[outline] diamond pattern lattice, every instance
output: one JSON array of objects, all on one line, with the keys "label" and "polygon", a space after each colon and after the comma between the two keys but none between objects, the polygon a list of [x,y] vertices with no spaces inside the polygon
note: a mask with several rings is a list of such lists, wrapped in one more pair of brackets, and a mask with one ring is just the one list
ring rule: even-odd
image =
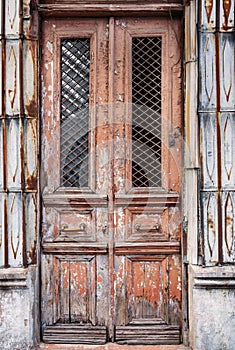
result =
[{"label": "diamond pattern lattice", "polygon": [[66,39],[62,41],[61,46],[61,123],[60,128],[61,174],[61,185],[65,187],[88,187],[88,127],[89,105],[89,82],[90,60],[90,38],[82,38],[80,39]]},{"label": "diamond pattern lattice", "polygon": [[154,187],[161,186],[161,37],[137,37],[132,39],[132,128],[132,181],[133,187]]}]

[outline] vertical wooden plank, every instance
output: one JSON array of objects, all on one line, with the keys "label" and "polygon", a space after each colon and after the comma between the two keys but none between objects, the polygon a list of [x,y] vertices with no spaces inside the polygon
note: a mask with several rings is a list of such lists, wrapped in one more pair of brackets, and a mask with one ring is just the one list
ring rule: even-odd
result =
[{"label": "vertical wooden plank", "polygon": [[114,321],[116,325],[128,324],[127,297],[127,287],[124,281],[125,281],[126,271],[126,264],[125,260],[126,260],[124,256],[116,256],[115,259],[114,285],[115,295],[115,319]]},{"label": "vertical wooden plank", "polygon": [[24,79],[23,83],[24,85],[24,113],[28,116],[33,117],[37,117],[38,110],[37,105],[38,79],[37,81],[37,65],[36,61],[37,55],[37,40],[24,40],[23,47],[23,65],[24,75],[23,73]]},{"label": "vertical wooden plank", "polygon": [[[47,73],[42,75],[41,88],[42,94],[41,105],[41,109],[43,112],[42,125],[42,143],[41,145],[43,162],[42,163],[40,176],[41,184],[41,188],[44,193],[46,189],[49,192],[53,192],[59,185],[58,183],[54,184],[54,173],[58,167],[58,164],[55,164],[54,157],[51,156],[50,151],[55,137],[57,133],[52,133],[53,126],[59,124],[58,115],[54,109],[54,105],[53,100],[56,104],[56,100],[54,98],[54,93],[51,87],[55,88],[53,81],[54,65],[57,64],[53,62],[54,46],[56,43],[53,30],[54,21],[51,23],[44,22],[43,27],[42,45],[44,49],[42,53],[41,68]],[[58,126],[56,126],[56,130],[58,130]],[[54,118],[51,117],[53,114]],[[54,150],[54,154],[56,153]]]},{"label": "vertical wooden plank", "polygon": [[97,282],[98,284],[97,277],[97,258],[96,256],[94,257],[89,257],[88,272],[88,292],[87,290],[88,298],[88,317],[89,323],[90,321],[92,325],[96,325],[97,323],[97,317],[96,313],[97,307],[96,309],[97,299],[96,301],[97,293]]},{"label": "vertical wooden plank", "polygon": [[90,263],[82,261],[76,262],[70,261],[70,322],[82,322],[87,323],[89,320],[89,306],[88,291],[90,286],[88,282],[89,274],[88,267]]},{"label": "vertical wooden plank", "polygon": [[[63,323],[70,323],[70,316],[71,318],[70,311],[70,261],[66,260],[61,260],[60,263],[60,311],[61,309],[60,321]],[[51,268],[53,268],[52,265]]]},{"label": "vertical wooden plank", "polygon": [[198,261],[198,230],[199,226],[198,217],[199,210],[198,206],[199,200],[199,190],[198,175],[198,171],[194,171],[197,169],[187,169],[185,177],[185,182],[187,185],[187,195],[184,201],[184,212],[185,216],[184,217],[183,228],[186,232],[187,236],[187,244],[185,241],[186,248],[183,253],[184,260],[196,264]]},{"label": "vertical wooden plank", "polygon": [[149,262],[145,264],[145,288],[144,292],[145,306],[145,314],[147,319],[150,318],[156,318],[160,316],[160,312],[158,309],[161,299],[162,283],[160,269],[160,264],[155,262]]},{"label": "vertical wooden plank", "polygon": [[133,303],[134,319],[139,319],[144,318],[145,311],[144,307],[144,303],[145,279],[145,266],[143,263],[137,262],[132,262],[132,281]]},{"label": "vertical wooden plank", "polygon": [[[130,132],[128,136],[128,130],[131,126],[127,114],[130,100],[128,101],[130,85],[127,82],[127,65],[129,66],[129,62],[127,63],[126,58],[129,54],[129,47],[125,45],[129,39],[127,32],[125,29],[126,23],[125,19],[115,19],[114,24],[114,45],[113,49],[115,50],[114,61],[113,91],[114,123],[114,130],[113,139],[114,145],[113,154],[115,161],[113,165],[114,167],[114,184],[117,192],[124,193],[127,188],[131,188],[131,183],[127,184],[126,173],[130,171],[130,157],[128,160],[127,147],[128,142],[126,138],[130,136]],[[124,51],[126,46],[127,52]]]},{"label": "vertical wooden plank", "polygon": [[96,312],[95,316],[96,324],[107,325],[109,317],[109,304],[108,306],[109,300],[109,281],[107,277],[108,265],[108,257],[104,255],[98,255],[96,258],[97,262],[96,283],[97,284],[96,291],[97,295],[96,296],[97,305],[96,303]]},{"label": "vertical wooden plank", "polygon": [[[41,274],[41,278],[43,282],[41,284],[41,311],[42,309],[41,315],[41,319],[42,327],[46,327],[46,324],[51,324],[55,323],[58,319],[54,316],[55,312],[53,312],[55,308],[53,306],[53,298],[56,296],[55,291],[56,288],[60,288],[60,281],[58,278],[53,284],[52,281],[53,276],[52,271],[52,266],[54,266],[54,270],[57,271],[57,265],[55,261],[53,256],[48,256],[42,255],[41,261],[42,265]],[[57,304],[56,305],[57,309],[61,308],[60,307],[59,301],[60,300],[56,299]]]},{"label": "vertical wooden plank", "polygon": [[114,280],[113,276],[114,268],[114,194],[114,148],[113,144],[114,136],[114,85],[114,18],[110,16],[109,23],[109,44],[108,51],[109,55],[108,78],[108,119],[110,127],[109,134],[109,183],[107,188],[109,201],[108,208],[108,221],[109,243],[109,301],[109,320],[108,324],[109,330],[109,334],[111,341],[114,341],[114,327],[113,323],[114,315]]},{"label": "vertical wooden plank", "polygon": [[182,293],[181,260],[181,256],[179,255],[173,255],[168,258],[168,262],[169,284],[169,306],[168,321],[172,324],[179,324],[181,317],[181,305]]},{"label": "vertical wooden plank", "polygon": [[[181,50],[180,43],[182,39],[181,28],[181,22],[175,22],[174,29],[173,30],[169,20],[168,25],[168,45],[167,52],[169,63],[168,67],[164,56],[162,57],[163,65],[167,72],[167,79],[170,81],[166,97],[171,101],[170,104],[169,115],[166,115],[162,122],[162,127],[169,133],[166,140],[163,139],[164,144],[162,148],[166,147],[166,148],[169,153],[169,168],[170,176],[166,173],[165,177],[168,177],[168,189],[181,193],[182,151],[182,140],[183,142],[181,125],[182,107],[182,83],[181,79],[182,75],[181,68]],[[162,103],[162,111],[166,108],[167,103]],[[162,74],[164,82],[164,70]],[[163,166],[164,172],[164,158],[163,160]],[[165,157],[163,153],[162,158]],[[162,96],[162,101],[163,100],[164,96]],[[163,50],[164,52],[164,45]]]}]

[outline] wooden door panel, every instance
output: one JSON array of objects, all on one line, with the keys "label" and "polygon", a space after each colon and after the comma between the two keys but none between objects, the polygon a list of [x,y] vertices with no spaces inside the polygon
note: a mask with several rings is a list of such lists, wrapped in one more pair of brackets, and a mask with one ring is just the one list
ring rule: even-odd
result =
[{"label": "wooden door panel", "polygon": [[117,238],[119,241],[136,242],[173,241],[180,241],[181,231],[181,214],[179,206],[177,204],[175,207],[165,208],[147,207],[141,208],[141,206],[137,207],[119,208],[116,214],[117,230]]},{"label": "wooden door panel", "polygon": [[[43,98],[42,133],[42,184],[43,200],[42,223],[42,322],[43,338],[44,342],[67,343],[77,342],[98,344],[106,342],[109,304],[108,299],[109,284],[107,279],[108,271],[107,197],[108,161],[105,157],[108,153],[106,117],[107,103],[107,38],[106,34],[107,20],[99,20],[80,19],[72,22],[65,19],[54,19],[43,22],[42,57],[43,76],[42,80]],[[77,161],[81,154],[81,160]]]},{"label": "wooden door panel", "polygon": [[128,300],[127,300],[130,320],[129,323],[141,323],[140,322],[156,319],[154,320],[160,319],[166,323],[166,306],[167,296],[165,294],[167,290],[167,284],[164,286],[164,278],[161,277],[166,275],[166,262],[153,261],[149,260],[145,261],[143,257],[126,257],[127,270]]},{"label": "wooden door panel", "polygon": [[[114,154],[116,167],[114,172],[115,194],[115,297],[115,338],[117,342],[131,344],[178,344],[180,340],[181,308],[181,261],[180,257],[181,223],[180,195],[181,187],[181,106],[179,102],[181,98],[180,59],[180,49],[177,42],[179,33],[179,24],[176,20],[174,32],[168,19],[144,19],[119,18],[115,23],[115,62],[114,89],[115,111]],[[139,160],[139,167],[145,168],[145,178],[133,181],[133,172],[136,166],[133,162],[133,157],[136,157],[133,145],[137,142],[143,145],[137,147],[144,161]],[[160,84],[155,94],[161,94],[156,111],[152,105],[152,93],[154,88],[151,84]],[[146,162],[157,162],[161,164],[156,166],[156,174],[147,169]],[[133,60],[137,37],[137,45],[142,45],[139,56]],[[153,79],[151,69],[162,76],[156,81],[151,83],[149,76]],[[152,67],[147,51],[160,63]],[[160,123],[160,128],[156,136],[152,137],[154,130]],[[151,45],[159,51],[154,57]],[[154,121],[155,117],[160,121],[157,125]],[[137,174],[142,177],[141,173],[137,168]],[[142,60],[143,67],[137,64]],[[139,72],[133,72],[136,68]]]},{"label": "wooden door panel", "polygon": [[[49,273],[50,280],[48,280],[48,284],[56,283],[54,292],[52,285],[50,300],[46,299],[45,298],[44,307],[48,315],[50,315],[52,311],[55,314],[51,323],[70,323],[77,322],[81,324],[84,323],[89,323],[94,325],[96,320],[95,318],[96,310],[95,311],[97,285],[96,284],[96,256],[87,256],[75,258],[71,256],[65,257],[54,256],[52,259],[48,260],[47,273]],[[49,297],[49,292],[44,291],[46,296]]]},{"label": "wooden door panel", "polygon": [[[56,337],[59,337],[62,344],[65,341],[71,342],[73,337],[78,340],[78,330],[80,333],[79,343],[93,342],[93,337],[90,339],[82,338],[86,333],[86,329],[89,334],[94,333],[94,337],[97,336],[97,329],[102,330],[100,342],[103,343],[106,341],[106,328],[108,313],[107,301],[108,297],[107,269],[108,267],[107,256],[93,255],[76,255],[76,258],[72,255],[64,256],[47,254],[42,260],[43,267],[42,272],[42,293],[43,297],[42,302],[42,320],[43,340],[47,343],[51,336],[51,343],[59,341]],[[74,328],[70,330],[71,340],[66,340],[66,335],[69,325],[80,325],[79,329]],[[49,332],[55,325],[59,326],[55,329],[56,338],[53,338],[53,331]],[[63,326],[67,329],[66,333]]]},{"label": "wooden door panel", "polygon": [[[43,93],[42,138],[42,275],[42,317],[43,341],[54,343],[81,343],[102,344],[109,340],[124,344],[180,344],[181,306],[181,209],[180,205],[181,189],[181,112],[181,66],[179,42],[180,32],[180,21],[166,18],[147,18],[75,19],[51,19],[43,22],[42,51],[42,89]],[[76,58],[76,51],[83,52],[89,65],[80,57]],[[139,44],[143,52],[133,59]],[[86,75],[85,83],[80,81],[79,75]],[[87,150],[84,158],[82,146]],[[68,57],[61,59],[64,51]],[[82,122],[85,128],[84,135],[81,127]],[[140,75],[133,70],[140,69]],[[142,66],[138,67],[139,58]],[[85,45],[85,50],[79,48]]]},{"label": "wooden door panel", "polygon": [[[157,322],[175,324],[179,324],[181,317],[180,308],[181,310],[181,271],[178,266],[180,265],[179,257],[175,254],[171,256],[163,255],[159,254],[149,255],[147,252],[146,255],[134,255],[118,256],[116,261],[115,276],[115,290],[117,298],[116,319],[117,324],[124,324],[124,322],[134,324],[144,324]],[[121,313],[123,310],[123,316]]]}]

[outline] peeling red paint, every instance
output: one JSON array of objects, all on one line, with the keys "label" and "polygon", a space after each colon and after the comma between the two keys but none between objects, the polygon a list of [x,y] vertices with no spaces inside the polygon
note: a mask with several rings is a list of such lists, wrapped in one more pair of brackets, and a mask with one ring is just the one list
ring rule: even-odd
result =
[{"label": "peeling red paint", "polygon": [[[148,326],[158,324],[160,318],[167,328],[175,309],[169,305],[180,305],[181,293],[176,294],[180,301],[171,300],[169,291],[172,283],[177,284],[172,291],[177,290],[182,280],[174,277],[169,272],[170,258],[173,254],[180,255],[181,226],[179,200],[181,193],[181,111],[181,71],[179,61],[180,55],[175,33],[181,30],[177,19],[173,31],[168,18],[138,18],[102,19],[98,18],[73,20],[73,25],[68,18],[43,18],[42,39],[42,167],[45,174],[45,189],[43,195],[43,222],[49,223],[42,237],[42,253],[55,258],[50,263],[52,289],[57,278],[53,273],[53,265],[57,259],[61,259],[63,270],[60,283],[60,308],[55,304],[55,300],[47,301],[46,294],[42,292],[42,299],[47,305],[43,312],[42,317],[46,324],[44,336],[54,335],[53,325],[65,322],[82,324],[86,332],[90,332],[91,323],[95,333],[101,327],[108,329],[108,338],[114,340],[119,333],[118,327],[124,327],[122,332],[129,332],[129,324],[139,324],[137,328],[131,328],[131,341],[144,334],[145,328],[141,326],[143,318]],[[162,101],[173,100],[171,105],[162,103],[163,125],[163,145],[162,167],[164,171],[163,189],[149,188],[132,188],[131,161],[131,80],[130,71],[132,63],[131,54],[131,44],[132,36],[162,35]],[[59,72],[61,67],[59,58],[61,54],[60,42],[64,37],[68,38],[81,37],[90,37],[90,122],[92,126],[89,134],[90,166],[89,188],[65,188],[61,186],[60,171],[60,111],[61,105]],[[178,336],[180,333],[180,308],[173,321]],[[173,274],[181,275],[181,260],[175,262]],[[171,133],[175,143],[169,150],[168,144]],[[92,332],[91,341],[97,339]],[[42,290],[46,289],[44,280]],[[168,84],[172,78],[172,86]]]}]

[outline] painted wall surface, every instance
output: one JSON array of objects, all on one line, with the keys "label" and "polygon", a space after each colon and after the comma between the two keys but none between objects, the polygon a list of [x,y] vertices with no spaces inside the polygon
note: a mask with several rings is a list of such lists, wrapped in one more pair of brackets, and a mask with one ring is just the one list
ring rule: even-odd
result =
[{"label": "painted wall surface", "polygon": [[[189,283],[185,282],[185,294],[188,299],[188,331],[189,345],[195,350],[233,350],[235,341],[235,272],[234,268],[235,254],[235,179],[234,168],[235,156],[234,131],[235,125],[234,8],[234,0],[223,0],[197,1],[191,0],[185,6],[185,62],[184,66],[185,86],[184,121],[185,129],[184,178],[184,232],[188,244],[183,250],[184,263],[188,268]],[[39,342],[40,325],[39,320],[38,297],[40,287],[36,266],[36,258],[39,208],[38,199],[38,167],[39,111],[38,72],[39,63],[38,54],[38,21],[37,1],[23,0],[0,0],[0,179],[0,327],[1,349],[5,350],[20,349],[29,349]]]},{"label": "painted wall surface", "polygon": [[216,267],[206,268],[198,266],[192,266],[190,270],[189,288],[191,292],[189,293],[190,309],[190,343],[193,349],[204,350],[210,349],[219,350],[234,350],[235,334],[234,335],[235,320],[235,267]]}]

